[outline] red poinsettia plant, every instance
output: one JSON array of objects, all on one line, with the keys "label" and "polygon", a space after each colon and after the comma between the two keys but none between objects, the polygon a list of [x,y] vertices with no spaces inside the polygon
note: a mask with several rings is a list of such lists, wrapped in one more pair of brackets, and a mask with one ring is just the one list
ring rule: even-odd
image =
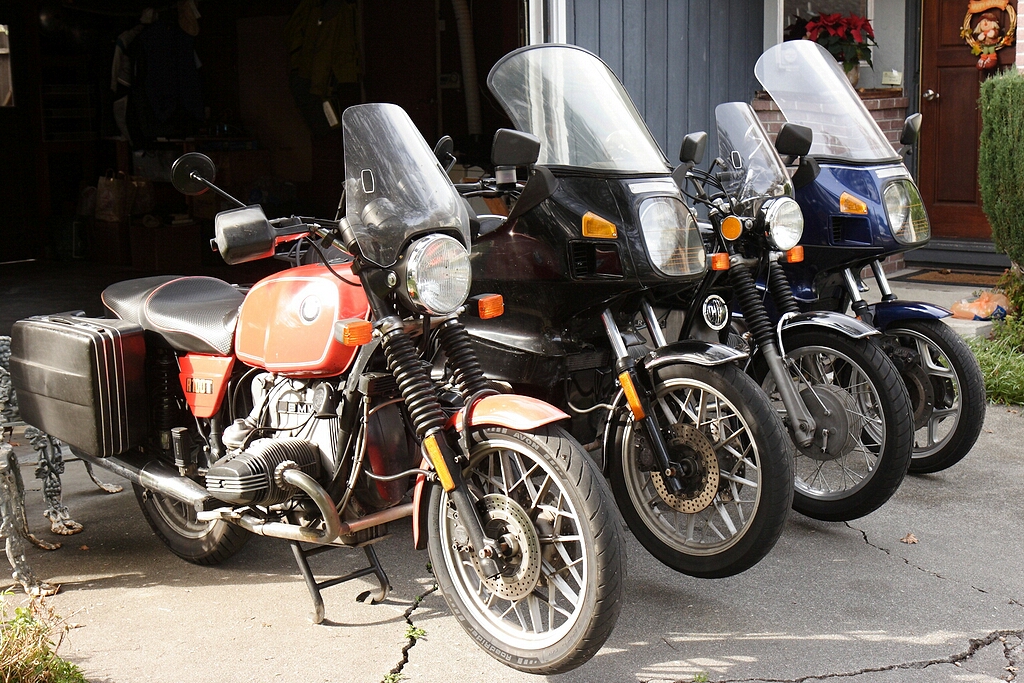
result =
[{"label": "red poinsettia plant", "polygon": [[869,20],[864,17],[851,14],[845,17],[838,13],[833,14],[822,14],[812,18],[806,25],[806,38],[822,45],[842,64],[845,72],[849,72],[863,60],[873,68],[870,48],[877,45],[874,39],[874,32]]}]

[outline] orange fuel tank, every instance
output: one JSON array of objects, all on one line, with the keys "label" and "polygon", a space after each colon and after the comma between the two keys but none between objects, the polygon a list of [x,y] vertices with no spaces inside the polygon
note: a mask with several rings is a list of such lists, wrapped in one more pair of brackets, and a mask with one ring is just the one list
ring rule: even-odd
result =
[{"label": "orange fuel tank", "polygon": [[300,377],[339,375],[349,367],[359,347],[346,347],[334,339],[334,322],[354,318],[370,319],[368,302],[357,277],[351,273],[350,264],[332,265],[336,272],[354,284],[350,285],[338,279],[324,265],[311,265],[294,268],[269,276],[256,284],[247,295],[240,310],[235,343],[236,355],[242,362],[277,373]]}]

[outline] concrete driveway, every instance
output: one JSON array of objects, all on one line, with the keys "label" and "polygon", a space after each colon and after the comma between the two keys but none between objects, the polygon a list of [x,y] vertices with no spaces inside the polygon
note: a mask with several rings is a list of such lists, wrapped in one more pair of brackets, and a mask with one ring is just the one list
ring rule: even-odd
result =
[{"label": "concrete driveway", "polygon": [[[1024,531],[1024,421],[1019,408],[989,405],[984,432],[971,455],[954,468],[935,475],[908,478],[894,498],[880,510],[851,524],[819,523],[794,513],[776,549],[755,568],[737,577],[716,581],[691,579],[664,568],[629,536],[626,603],[611,639],[593,661],[556,681],[852,681],[863,683],[1012,680],[1024,663]],[[385,605],[355,603],[355,596],[373,585],[363,580],[326,590],[328,624],[314,627],[308,620],[310,601],[285,542],[257,537],[222,567],[196,567],[171,556],[147,527],[130,490],[112,496],[99,492],[85,476],[81,463],[71,462],[64,480],[65,501],[87,529],[53,553],[32,549],[30,559],[39,576],[63,586],[50,603],[76,625],[60,652],[83,668],[91,682],[210,681],[380,682],[394,670],[410,681],[542,681],[504,667],[472,645],[432,586],[425,552],[412,552],[408,528],[400,525],[377,547],[395,588]],[[353,570],[363,553],[342,550],[313,560],[324,574]],[[37,531],[43,526],[40,486],[26,465],[30,522]],[[405,634],[410,623],[427,633],[413,643]],[[900,542],[909,532],[919,540],[915,545]]]}]

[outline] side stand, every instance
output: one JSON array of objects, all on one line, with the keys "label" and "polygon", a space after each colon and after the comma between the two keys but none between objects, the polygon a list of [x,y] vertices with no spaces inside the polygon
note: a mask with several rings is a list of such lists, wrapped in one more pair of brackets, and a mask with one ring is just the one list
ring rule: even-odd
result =
[{"label": "side stand", "polygon": [[[336,546],[316,546],[304,550],[299,542],[293,540],[290,544],[299,569],[304,579],[313,601],[314,609],[312,620],[314,624],[323,623],[325,616],[324,601],[321,592],[324,589],[371,574],[375,574],[380,587],[375,597],[371,600],[371,604],[377,604],[383,601],[390,591],[390,583],[372,545],[362,546],[370,565],[345,575],[318,582],[315,577],[308,562],[308,558],[328,551],[346,549]],[[357,596],[357,601],[365,601],[373,591],[366,591]]]}]

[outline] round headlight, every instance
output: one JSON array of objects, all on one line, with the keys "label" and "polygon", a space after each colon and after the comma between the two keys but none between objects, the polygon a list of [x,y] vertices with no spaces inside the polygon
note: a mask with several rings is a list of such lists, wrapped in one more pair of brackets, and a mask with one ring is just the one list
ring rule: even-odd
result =
[{"label": "round headlight", "polygon": [[912,244],[925,241],[930,238],[930,224],[919,192],[915,184],[910,179],[897,179],[885,187],[883,191],[883,200],[889,221],[890,229],[894,238],[902,244]]},{"label": "round headlight", "polygon": [[660,272],[668,276],[682,276],[698,274],[705,269],[706,259],[703,242],[693,217],[681,200],[676,197],[661,196],[644,199],[639,208],[640,227],[651,261]]},{"label": "round headlight", "polygon": [[461,242],[451,237],[435,234],[420,239],[413,243],[407,254],[406,281],[409,298],[415,306],[432,315],[445,315],[453,312],[464,303],[470,291],[471,279],[471,269],[468,252]]},{"label": "round headlight", "polygon": [[802,212],[797,202],[789,197],[779,197],[765,202],[762,207],[765,227],[773,247],[781,251],[788,251],[797,245],[802,235],[804,225]]}]

